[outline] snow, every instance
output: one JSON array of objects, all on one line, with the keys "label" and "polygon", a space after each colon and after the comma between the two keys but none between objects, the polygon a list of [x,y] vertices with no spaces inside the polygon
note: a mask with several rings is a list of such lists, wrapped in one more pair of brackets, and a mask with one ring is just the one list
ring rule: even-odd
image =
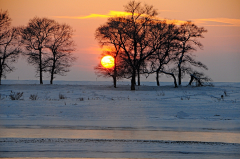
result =
[{"label": "snow", "polygon": [[[240,158],[240,83],[214,83],[215,87],[203,87],[183,86],[176,88],[175,89],[173,83],[162,82],[160,87],[157,87],[155,82],[143,82],[141,86],[136,86],[136,91],[130,91],[130,83],[125,81],[118,81],[117,88],[113,88],[112,82],[106,81],[54,81],[53,85],[45,84],[40,86],[38,81],[19,81],[3,80],[0,89],[0,158],[7,157],[22,158],[31,157],[50,158],[54,157],[63,158],[113,158],[224,158]],[[23,92],[23,97],[19,100],[12,100],[8,97],[12,92]],[[32,100],[28,98],[32,95],[36,95],[38,100]],[[65,99],[59,99],[60,95]]]}]

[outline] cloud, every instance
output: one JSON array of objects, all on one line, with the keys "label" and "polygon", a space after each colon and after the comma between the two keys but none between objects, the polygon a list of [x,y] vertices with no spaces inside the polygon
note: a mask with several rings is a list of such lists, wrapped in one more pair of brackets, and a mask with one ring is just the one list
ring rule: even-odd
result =
[{"label": "cloud", "polygon": [[[204,19],[192,19],[190,20],[199,25],[206,26],[240,26],[240,19],[221,18],[220,18],[208,18]],[[108,14],[92,14],[84,16],[53,16],[56,18],[76,19],[83,19],[100,18],[107,18],[117,16],[127,16],[131,15],[131,13],[122,11],[116,11],[110,10]],[[169,23],[174,23],[178,25],[182,24],[183,23],[187,21],[179,20],[170,20],[162,18],[157,18],[155,19],[162,20],[166,20],[168,24]],[[171,10],[161,10],[163,11],[167,11],[172,12]],[[144,16],[146,15],[142,15],[140,16]]]},{"label": "cloud", "polygon": [[239,27],[240,25],[240,19],[236,19],[224,18],[209,18],[207,19],[193,19],[192,21],[200,25],[207,26],[235,26]]},{"label": "cloud", "polygon": [[82,19],[97,18],[107,18],[117,16],[127,16],[132,14],[128,12],[118,11],[111,11],[107,14],[92,14],[85,16],[54,16],[55,18],[59,18],[74,19]]},{"label": "cloud", "polygon": [[178,20],[172,20],[160,18],[157,19],[160,20],[164,20],[168,23],[166,24],[173,24],[171,23],[178,25],[180,25],[188,21]]},{"label": "cloud", "polygon": [[[240,19],[221,18],[207,18],[205,19],[193,19],[189,20],[196,24],[202,26],[225,26],[229,27],[230,26],[239,27],[240,25]],[[171,20],[159,18],[157,19],[162,20],[166,20],[168,24],[169,23],[174,23],[178,25],[182,24],[188,21],[178,20]]]},{"label": "cloud", "polygon": [[[53,16],[56,18],[74,19],[84,19],[99,18],[108,18],[116,16],[128,16],[132,15],[132,13],[119,11],[111,11],[107,14],[92,14],[85,16]],[[160,20],[164,20],[168,23],[174,23],[178,25],[182,24],[183,23],[187,21],[177,20],[172,20],[161,18],[156,18],[154,19]],[[143,15],[140,16],[147,16],[143,14]],[[137,15],[136,13],[135,15]]]}]

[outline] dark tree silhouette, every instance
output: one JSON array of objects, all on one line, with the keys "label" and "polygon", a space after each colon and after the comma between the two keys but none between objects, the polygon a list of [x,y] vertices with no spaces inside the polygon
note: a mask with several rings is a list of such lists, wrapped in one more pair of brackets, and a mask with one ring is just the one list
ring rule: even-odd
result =
[{"label": "dark tree silhouette", "polygon": [[46,66],[44,61],[46,60],[45,56],[47,51],[46,45],[50,42],[52,34],[56,29],[56,22],[53,20],[46,18],[40,18],[36,17],[32,19],[31,19],[28,24],[21,32],[22,33],[22,37],[26,50],[26,54],[28,63],[35,66],[37,74],[39,74],[40,80],[40,84],[43,84],[43,72],[46,71]]},{"label": "dark tree silhouette", "polygon": [[[108,75],[107,76],[111,74],[112,79],[113,77],[114,86],[116,89],[116,85],[118,74],[120,74],[116,71],[119,70],[116,68],[120,66],[116,65],[118,64],[118,57],[119,53],[121,50],[121,43],[120,36],[118,33],[118,26],[120,23],[120,21],[119,21],[114,18],[109,18],[107,23],[106,24],[101,26],[96,30],[95,37],[98,41],[101,47],[108,46],[112,51],[107,54],[110,54],[114,59],[114,63],[113,74],[109,72],[112,72],[112,69],[108,70],[109,69],[105,69],[100,65],[99,65],[94,69],[99,71],[95,72],[99,75],[100,71],[102,74]],[[99,70],[103,70],[101,71]],[[106,73],[108,74],[105,74]]]},{"label": "dark tree silhouette", "polygon": [[135,86],[136,80],[135,81],[136,73],[140,72],[140,68],[143,63],[147,57],[151,56],[154,51],[150,44],[151,42],[149,38],[148,33],[149,27],[150,27],[154,17],[158,14],[156,10],[152,6],[146,5],[148,4],[143,5],[139,2],[131,1],[125,7],[125,11],[131,13],[131,15],[125,18],[125,26],[124,26],[121,31],[125,34],[124,35],[121,40],[123,41],[124,39],[124,43],[122,43],[122,47],[124,50],[128,58],[128,62],[130,65],[132,69],[131,90],[135,90]]},{"label": "dark tree silhouette", "polygon": [[149,26],[152,22],[152,18],[157,15],[157,13],[155,9],[154,10],[152,6],[147,5],[143,5],[139,2],[131,1],[125,7],[125,11],[131,13],[131,15],[124,17],[122,17],[112,18],[112,21],[115,21],[115,27],[117,31],[116,34],[118,35],[120,42],[120,46],[121,48],[124,52],[125,56],[123,56],[123,60],[128,64],[131,69],[130,71],[131,73],[131,90],[135,90],[135,87],[137,71],[140,72],[140,68],[143,64],[144,60],[154,52],[150,46],[149,45],[149,39],[148,32]]},{"label": "dark tree silhouette", "polygon": [[57,24],[48,43],[46,43],[46,48],[49,48],[51,52],[49,56],[48,54],[47,57],[45,61],[44,62],[44,66],[46,66],[46,71],[49,72],[50,76],[50,84],[52,84],[55,77],[55,75],[60,75],[64,76],[66,72],[70,72],[69,68],[76,59],[77,58],[72,55],[72,52],[75,50],[74,45],[75,47],[74,42],[72,38],[73,34],[73,30],[69,25],[65,24],[59,25],[61,24]]},{"label": "dark tree silhouette", "polygon": [[0,45],[6,44],[5,43],[5,37],[8,35],[6,34],[10,27],[11,23],[11,17],[10,19],[8,11],[4,11],[0,10]]},{"label": "dark tree silhouette", "polygon": [[190,72],[189,69],[191,70],[190,65],[194,65],[192,66],[203,68],[207,70],[207,67],[202,63],[198,61],[197,61],[193,58],[192,51],[196,51],[197,50],[196,46],[197,47],[201,49],[204,46],[196,39],[199,38],[203,38],[203,33],[208,32],[202,27],[198,27],[194,24],[191,22],[186,22],[179,27],[178,41],[179,41],[178,45],[179,51],[175,53],[177,58],[176,62],[178,73],[178,84],[181,85],[181,80],[184,74]]},{"label": "dark tree silhouette", "polygon": [[190,85],[193,83],[191,82],[196,82],[196,86],[205,86],[203,85],[213,86],[213,84],[209,82],[213,81],[212,80],[212,79],[204,75],[204,73],[195,71],[191,74],[190,75],[190,80],[188,85]]},{"label": "dark tree silhouette", "polygon": [[[113,84],[116,89],[116,81],[119,79],[126,78],[127,74],[126,67],[124,66],[124,62],[121,58],[121,56],[116,56],[114,61],[114,65],[115,64],[113,68],[106,68],[101,65],[101,63],[99,63],[95,68],[94,66],[95,73],[96,73],[98,77],[103,77],[107,78],[109,77],[113,78]],[[114,55],[115,57],[116,53],[115,51],[104,51],[101,56],[102,57],[109,55],[113,57]]]},{"label": "dark tree silhouette", "polygon": [[[202,27],[198,27],[194,24],[190,22],[187,22],[179,26],[179,27],[173,24],[169,24],[156,18],[157,13],[153,6],[146,5],[142,5],[141,2],[130,1],[125,7],[125,11],[131,14],[126,16],[109,18],[107,23],[99,27],[96,32],[96,37],[101,45],[102,46],[111,46],[120,51],[115,51],[116,55],[121,57],[122,61],[125,62],[120,64],[125,67],[125,75],[131,75],[131,90],[135,90],[136,78],[138,76],[138,85],[140,85],[140,74],[143,73],[156,73],[156,77],[157,85],[159,85],[159,74],[165,74],[173,78],[175,87],[177,87],[177,83],[175,74],[178,74],[178,82],[181,86],[181,80],[185,73],[193,74],[192,66],[207,69],[207,67],[202,63],[194,59],[192,52],[196,50],[197,47],[202,48],[202,44],[196,39],[203,38],[202,34],[207,31]],[[171,68],[172,65],[177,67]]]},{"label": "dark tree silhouette", "polygon": [[161,73],[172,76],[173,78],[175,87],[177,87],[176,79],[174,73],[169,70],[167,70],[169,63],[173,61],[175,58],[174,54],[176,50],[177,38],[178,30],[176,25],[172,24],[167,24],[166,21],[157,21],[157,22],[153,24],[150,30],[152,39],[154,42],[153,48],[154,46],[156,49],[152,56],[151,56],[147,59],[149,64],[149,66],[148,66],[150,70],[146,69],[148,74],[151,73],[156,73],[156,78],[157,86],[159,86],[160,85],[159,80],[159,74]]},{"label": "dark tree silhouette", "polygon": [[15,69],[11,64],[17,61],[18,58],[21,51],[20,48],[21,45],[20,40],[19,28],[10,28],[11,20],[9,16],[7,11],[0,11],[0,86],[1,84],[1,79],[4,77],[6,77],[6,73],[11,72]]}]

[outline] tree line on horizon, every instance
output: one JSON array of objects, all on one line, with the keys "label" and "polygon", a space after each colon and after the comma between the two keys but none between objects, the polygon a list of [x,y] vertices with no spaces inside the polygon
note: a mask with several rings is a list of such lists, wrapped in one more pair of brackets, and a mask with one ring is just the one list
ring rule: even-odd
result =
[{"label": "tree line on horizon", "polygon": [[50,77],[50,84],[52,84],[54,79],[56,75],[64,75],[71,70],[69,68],[76,59],[72,54],[75,49],[75,44],[72,38],[74,30],[73,31],[72,27],[66,24],[61,24],[52,19],[35,17],[29,20],[27,26],[15,27],[11,27],[11,19],[9,15],[8,11],[2,11],[1,9],[0,14],[0,86],[1,84],[1,79],[6,77],[6,73],[13,72],[15,68],[12,64],[17,61],[20,55],[27,59],[27,62],[31,65],[35,67],[36,75],[40,80],[40,84],[43,84],[43,73],[47,73]]},{"label": "tree line on horizon", "polygon": [[[150,74],[156,74],[156,82],[159,87],[160,83],[159,80],[161,73],[173,78],[174,86],[177,87],[181,85],[182,78],[188,74],[190,78],[189,84],[195,81],[198,86],[202,86],[212,80],[194,68],[209,69],[201,62],[196,60],[193,53],[198,48],[202,49],[203,45],[197,40],[204,37],[202,35],[208,31],[202,27],[199,27],[189,21],[177,26],[175,23],[170,23],[166,20],[161,20],[157,18],[158,12],[153,6],[137,2],[133,0],[124,6],[126,11],[132,15],[110,17],[107,22],[96,29],[95,36],[101,46],[106,49],[100,56],[111,55],[114,59],[114,68],[105,68],[100,64],[95,67],[95,72],[98,76],[109,77],[113,78],[114,87],[116,87],[117,80],[123,78],[131,79],[131,90],[135,90],[135,85],[140,85],[140,76],[144,74],[147,78]],[[27,61],[31,65],[35,67],[36,75],[40,80],[40,84],[43,84],[43,73],[47,73],[50,78],[51,85],[56,75],[66,75],[76,58],[72,53],[75,49],[75,44],[72,38],[74,32],[71,26],[65,24],[61,24],[52,19],[35,17],[29,20],[27,26],[15,27],[11,27],[11,19],[7,11],[0,10],[0,85],[2,78],[6,77],[6,73],[12,72],[15,68],[11,65],[22,55]]]},{"label": "tree line on horizon", "polygon": [[189,75],[190,79],[189,84],[190,86],[194,80],[199,87],[205,84],[210,84],[211,79],[194,68],[200,68],[206,70],[209,68],[201,62],[196,60],[193,53],[198,48],[202,49],[203,45],[197,40],[204,37],[202,35],[208,31],[202,27],[199,27],[192,22],[188,21],[180,25],[170,23],[166,20],[161,20],[156,17],[158,15],[157,11],[153,6],[134,1],[130,1],[125,7],[125,11],[132,14],[131,15],[114,17],[109,18],[106,23],[97,28],[95,33],[95,37],[98,41],[101,47],[105,49],[101,56],[110,55],[115,59],[115,66],[112,68],[105,68],[100,64],[95,67],[95,71],[98,76],[109,77],[113,78],[114,87],[116,87],[117,79],[126,78],[131,80],[131,90],[135,90],[135,86],[136,84],[140,85],[140,76],[144,74],[147,78],[151,74],[155,73],[157,85],[159,86],[159,76],[162,74],[172,77],[174,82],[174,86],[177,87],[181,85],[184,75]]}]

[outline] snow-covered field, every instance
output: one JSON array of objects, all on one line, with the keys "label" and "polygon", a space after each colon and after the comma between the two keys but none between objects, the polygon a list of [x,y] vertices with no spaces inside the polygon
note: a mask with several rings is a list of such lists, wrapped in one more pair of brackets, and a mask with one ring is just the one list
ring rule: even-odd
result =
[{"label": "snow-covered field", "polygon": [[[25,157],[56,158],[240,158],[240,83],[214,83],[215,87],[189,87],[183,86],[179,88],[173,88],[172,83],[164,83],[159,87],[155,86],[155,82],[143,82],[141,86],[137,86],[135,91],[130,91],[129,82],[118,82],[118,88],[113,88],[112,82],[82,82],[56,81],[54,85],[45,84],[40,86],[37,81],[7,81],[6,79],[0,87],[0,157],[27,158]],[[24,92],[20,100],[11,100],[10,95],[19,92]],[[29,99],[35,95],[36,100]]]}]

